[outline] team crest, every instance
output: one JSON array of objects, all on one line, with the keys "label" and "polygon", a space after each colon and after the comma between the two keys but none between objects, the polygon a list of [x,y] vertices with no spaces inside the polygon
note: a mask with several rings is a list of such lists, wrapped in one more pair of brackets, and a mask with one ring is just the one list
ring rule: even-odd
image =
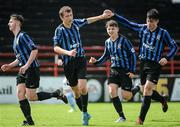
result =
[{"label": "team crest", "polygon": [[134,48],[132,48],[131,51],[133,54],[135,52]]},{"label": "team crest", "polygon": [[160,40],[160,37],[162,36],[158,35],[157,36],[157,40]]},{"label": "team crest", "polygon": [[121,46],[123,45],[119,44],[118,44],[117,48],[120,49],[121,49]]}]

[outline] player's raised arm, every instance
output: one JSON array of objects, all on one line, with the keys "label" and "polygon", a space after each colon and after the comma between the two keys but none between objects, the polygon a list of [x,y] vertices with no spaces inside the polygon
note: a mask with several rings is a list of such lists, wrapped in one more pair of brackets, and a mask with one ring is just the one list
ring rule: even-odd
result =
[{"label": "player's raised arm", "polygon": [[98,16],[91,17],[87,18],[88,25],[89,24],[95,22],[99,20],[106,19],[112,17],[109,15],[110,14],[104,11],[103,14],[102,14]]},{"label": "player's raised arm", "polygon": [[89,61],[89,63],[94,64],[97,60],[93,57],[91,57]]},{"label": "player's raised arm", "polygon": [[106,14],[108,18],[110,17],[114,17],[117,21],[126,27],[127,27],[135,31],[139,31],[145,24],[140,24],[133,22],[132,22],[125,18],[121,16],[116,13],[115,13],[110,10],[106,9],[107,10],[104,10],[103,14]]}]

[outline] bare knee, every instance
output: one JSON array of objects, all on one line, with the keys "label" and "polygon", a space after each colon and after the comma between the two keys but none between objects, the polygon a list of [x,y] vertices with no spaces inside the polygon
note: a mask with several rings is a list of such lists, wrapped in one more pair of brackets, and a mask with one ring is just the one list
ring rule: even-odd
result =
[{"label": "bare knee", "polygon": [[111,87],[110,89],[109,87],[109,93],[112,99],[113,98],[118,96],[117,93],[117,89],[115,87]]},{"label": "bare knee", "polygon": [[17,92],[17,96],[19,100],[24,100],[26,98],[25,95],[26,94],[25,90],[18,90]]},{"label": "bare knee", "polygon": [[80,97],[80,93],[78,87],[76,86],[77,87],[72,87],[72,89],[74,93],[75,98],[79,98]]},{"label": "bare knee", "polygon": [[87,94],[87,87],[85,86],[81,87],[80,86],[79,90],[83,96],[84,95]]},{"label": "bare knee", "polygon": [[133,92],[125,91],[122,90],[122,96],[124,100],[129,101],[132,97],[133,96],[132,93]]},{"label": "bare knee", "polygon": [[78,86],[80,94],[85,95],[86,95],[88,91],[87,84],[87,80],[85,79],[78,79]]},{"label": "bare knee", "polygon": [[144,86],[144,90],[143,94],[144,96],[148,96],[152,95],[153,86],[154,85],[149,83]]},{"label": "bare knee", "polygon": [[22,83],[23,84],[18,84],[17,87],[17,96],[19,100],[23,100],[26,99],[26,95],[25,97],[26,92],[26,88],[24,84]]}]

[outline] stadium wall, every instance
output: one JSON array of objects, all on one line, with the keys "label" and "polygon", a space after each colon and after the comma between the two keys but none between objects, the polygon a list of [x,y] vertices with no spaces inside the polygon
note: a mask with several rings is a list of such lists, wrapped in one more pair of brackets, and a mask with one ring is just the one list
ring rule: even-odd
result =
[{"label": "stadium wall", "polygon": [[[94,75],[89,75],[88,78],[88,83],[87,81],[89,92],[89,101],[92,102],[110,102],[110,98],[108,93],[108,89],[106,76]],[[162,75],[157,85],[156,89],[160,94],[169,96],[169,101],[180,101],[180,76],[178,75],[172,75],[174,76],[168,75]],[[14,76],[1,76],[0,79],[0,102],[1,104],[6,103],[18,103],[18,101],[16,95],[16,77]],[[39,87],[38,91],[44,91],[51,92],[56,90],[57,89],[62,88],[63,84],[62,82],[64,77],[63,76],[57,77],[46,76],[42,76],[41,78],[40,85],[40,89]],[[61,103],[59,104],[63,103],[63,102],[54,98],[55,99],[51,99],[40,102],[33,102],[36,103]],[[141,96],[138,92],[132,101],[141,101]],[[138,77],[133,80],[133,84],[137,84],[139,82],[139,78]],[[119,95],[119,96],[122,100],[121,95]]]}]

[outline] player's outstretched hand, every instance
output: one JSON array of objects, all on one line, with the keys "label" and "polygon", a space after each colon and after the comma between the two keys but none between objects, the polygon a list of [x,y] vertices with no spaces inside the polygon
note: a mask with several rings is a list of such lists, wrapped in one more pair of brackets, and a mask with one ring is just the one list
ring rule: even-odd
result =
[{"label": "player's outstretched hand", "polygon": [[58,66],[62,66],[63,64],[63,63],[62,59],[58,59],[57,64]]},{"label": "player's outstretched hand", "polygon": [[20,68],[19,71],[20,74],[25,74],[26,70],[30,67],[26,64]]},{"label": "player's outstretched hand", "polygon": [[89,63],[94,64],[97,60],[93,57],[91,57],[89,61]]},{"label": "player's outstretched hand", "polygon": [[111,10],[107,9],[105,10],[104,10],[103,14],[104,18],[112,18],[110,17],[114,16],[114,14]]},{"label": "player's outstretched hand", "polygon": [[1,66],[2,71],[4,72],[10,69],[10,68],[9,64],[5,64]]},{"label": "player's outstretched hand", "polygon": [[69,57],[70,56],[71,56],[75,57],[77,52],[76,49],[74,49],[68,52]]},{"label": "player's outstretched hand", "polygon": [[168,62],[166,58],[162,58],[159,62],[160,65],[163,66],[167,64],[167,62]]}]

